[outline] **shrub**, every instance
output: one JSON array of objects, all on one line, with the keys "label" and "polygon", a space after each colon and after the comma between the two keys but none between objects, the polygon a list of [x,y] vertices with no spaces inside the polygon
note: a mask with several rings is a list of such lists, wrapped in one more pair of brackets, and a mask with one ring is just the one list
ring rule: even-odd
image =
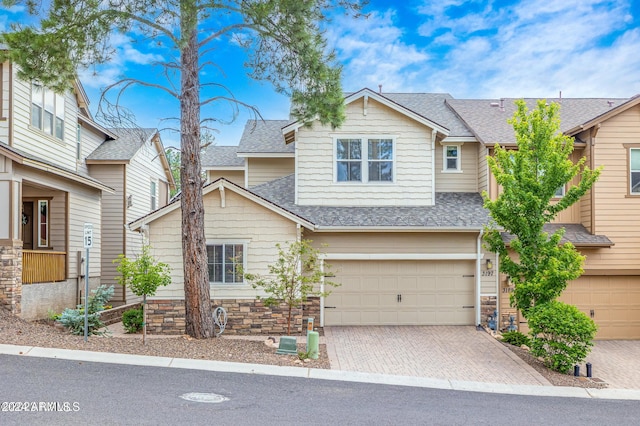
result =
[{"label": "shrub", "polygon": [[563,373],[568,373],[574,365],[585,359],[593,345],[592,341],[597,330],[596,324],[586,315],[578,310],[575,306],[556,301],[535,306],[531,311],[528,321],[532,336],[531,347],[532,354],[542,358],[547,367]]},{"label": "shrub", "polygon": [[502,341],[510,344],[516,346],[521,346],[523,345],[530,346],[531,343],[529,338],[524,334],[520,332],[516,331],[507,331],[502,334]]},{"label": "shrub", "polygon": [[[106,287],[103,284],[93,291],[88,301],[88,335],[101,335],[107,333],[97,331],[104,327],[104,323],[100,319],[100,313],[104,308],[104,304],[113,296],[114,290],[114,286]],[[59,322],[68,329],[75,335],[84,335],[84,309],[83,305],[77,305],[77,309],[72,309],[68,308],[64,310],[60,316]]]},{"label": "shrub", "polygon": [[143,309],[137,309],[133,308],[124,312],[122,318],[123,325],[127,333],[136,333],[142,329],[144,320],[143,317]]}]

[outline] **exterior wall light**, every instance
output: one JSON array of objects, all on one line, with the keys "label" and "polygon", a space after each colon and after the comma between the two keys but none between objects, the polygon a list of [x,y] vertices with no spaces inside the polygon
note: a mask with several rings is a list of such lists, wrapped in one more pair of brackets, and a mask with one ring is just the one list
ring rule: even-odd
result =
[{"label": "exterior wall light", "polygon": [[488,270],[492,270],[493,268],[493,264],[491,260],[490,259],[486,259],[486,269]]}]

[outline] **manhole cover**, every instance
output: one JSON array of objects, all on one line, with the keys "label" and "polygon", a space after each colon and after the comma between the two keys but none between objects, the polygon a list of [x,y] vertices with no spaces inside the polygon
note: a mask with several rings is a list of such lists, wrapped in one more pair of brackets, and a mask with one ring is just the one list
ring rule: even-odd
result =
[{"label": "manhole cover", "polygon": [[179,396],[182,399],[195,402],[210,403],[219,403],[224,402],[229,400],[229,398],[218,394],[212,393],[187,393]]}]

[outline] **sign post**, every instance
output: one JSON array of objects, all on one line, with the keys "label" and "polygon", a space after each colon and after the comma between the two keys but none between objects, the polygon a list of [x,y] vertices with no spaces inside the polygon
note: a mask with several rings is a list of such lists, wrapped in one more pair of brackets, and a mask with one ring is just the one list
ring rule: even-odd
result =
[{"label": "sign post", "polygon": [[87,342],[88,340],[88,311],[89,277],[89,250],[93,245],[93,227],[91,223],[84,223],[84,248],[86,249],[85,264],[85,283],[84,306],[84,341]]}]

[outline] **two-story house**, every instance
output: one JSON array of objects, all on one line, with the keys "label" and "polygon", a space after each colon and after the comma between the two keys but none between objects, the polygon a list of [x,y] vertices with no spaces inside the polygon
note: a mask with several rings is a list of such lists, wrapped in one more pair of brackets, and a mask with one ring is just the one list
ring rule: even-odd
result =
[{"label": "two-story house", "polygon": [[[483,228],[490,220],[482,205],[481,191],[495,197],[500,192],[485,162],[495,143],[515,146],[513,130],[507,122],[514,112],[513,100],[455,100],[448,94],[382,94],[366,89],[345,97],[347,119],[339,129],[290,121],[249,122],[237,147],[210,147],[202,160],[209,177],[204,196],[212,301],[230,311],[229,333],[257,333],[274,331],[280,313],[266,311],[255,297],[259,294],[235,273],[234,262],[241,262],[247,271],[265,273],[276,256],[275,244],[307,237],[323,252],[329,279],[340,284],[328,297],[315,300],[300,313],[300,317],[314,316],[318,325],[373,325],[419,324],[480,325],[497,309],[502,328],[515,311],[509,309],[509,283],[500,273],[497,258],[482,247]],[[549,229],[562,225],[567,231],[564,237],[587,255],[586,275],[570,285],[563,297],[590,314],[600,326],[599,338],[637,338],[640,319],[640,270],[633,269],[640,252],[633,247],[636,225],[624,210],[634,206],[634,183],[634,152],[633,136],[640,124],[638,101],[618,99],[562,99],[562,131],[577,138],[574,159],[587,155],[590,166],[605,165],[604,175],[587,197],[559,216]],[[173,265],[174,281],[151,301],[153,332],[182,332],[183,303],[179,202],[132,222],[132,229],[147,228],[157,256]]]},{"label": "two-story house", "polygon": [[[103,253],[103,240],[115,233],[123,234],[126,221],[152,210],[149,205],[114,224],[103,219],[111,215],[103,206],[103,200],[116,195],[120,184],[127,179],[125,174],[114,171],[113,180],[99,173],[98,167],[85,160],[94,152],[100,152],[103,144],[123,140],[116,130],[104,128],[94,121],[89,111],[89,101],[79,81],[74,82],[73,89],[64,94],[57,94],[36,82],[21,81],[16,75],[17,70],[10,62],[0,63],[0,257],[0,303],[26,319],[45,318],[49,310],[59,312],[66,307],[74,307],[81,298],[85,273],[84,224],[93,224],[93,246],[90,250],[89,278],[92,288],[101,282],[102,264],[111,261],[111,253]],[[154,173],[141,178],[148,198],[150,179],[157,181],[157,209],[165,199],[159,179],[168,187],[171,175]],[[149,142],[154,153],[140,159],[149,163],[147,167],[164,171],[162,144]],[[138,180],[129,183],[129,188],[136,188]],[[119,207],[122,212],[126,207],[124,203]]]}]

